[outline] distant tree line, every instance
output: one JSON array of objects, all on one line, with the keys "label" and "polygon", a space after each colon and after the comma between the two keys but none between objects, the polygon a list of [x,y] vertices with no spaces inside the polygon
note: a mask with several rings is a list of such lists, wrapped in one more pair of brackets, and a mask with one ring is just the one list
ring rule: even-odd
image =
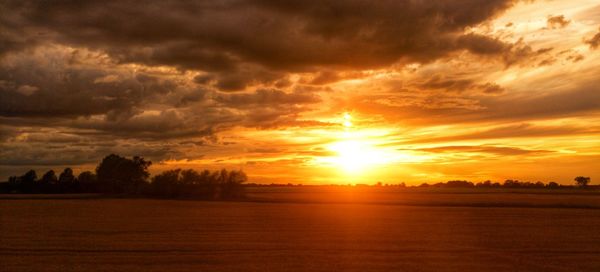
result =
[{"label": "distant tree line", "polygon": [[200,172],[190,169],[184,170],[178,169],[165,171],[149,180],[150,175],[147,169],[151,166],[151,162],[137,156],[130,159],[112,154],[107,156],[99,163],[94,172],[85,171],[76,176],[71,168],[64,169],[58,176],[54,170],[50,170],[39,178],[34,170],[30,170],[21,176],[13,176],[5,183],[0,183],[0,193],[49,194],[76,193],[89,193],[139,195],[167,198],[231,199],[244,197],[244,189],[243,185],[247,180],[246,174],[242,171],[228,171],[224,169],[219,171],[211,171],[205,170]]},{"label": "distant tree line", "polygon": [[591,181],[590,177],[579,176],[575,178],[575,185],[566,185],[555,182],[550,182],[546,183],[539,181],[535,182],[523,181],[509,179],[502,182],[493,182],[489,180],[474,183],[466,180],[454,180],[430,184],[428,183],[424,183],[417,185],[408,185],[404,182],[391,184],[387,183],[378,182],[372,185],[366,184],[327,185],[309,185],[286,183],[288,184],[278,183],[265,184],[249,183],[245,185],[248,187],[277,187],[326,186],[330,186],[337,187],[341,186],[364,187],[382,187],[405,188],[421,188],[425,187],[438,188],[525,188],[545,188],[549,189],[568,188],[600,188],[600,185],[589,185]]},{"label": "distant tree line", "polygon": [[[454,180],[446,182],[442,182],[433,184],[423,183],[417,187],[426,187],[449,188],[471,188],[475,187],[480,188],[548,188],[552,189],[561,188],[570,188],[575,187],[570,185],[561,185],[556,182],[552,182],[546,183],[539,181],[535,182],[523,181],[509,179],[501,183],[488,180],[481,182],[474,183],[469,181],[463,180]],[[574,179],[576,183],[575,184],[576,187],[584,188],[588,187],[591,180],[591,177],[585,177],[579,176]]]}]

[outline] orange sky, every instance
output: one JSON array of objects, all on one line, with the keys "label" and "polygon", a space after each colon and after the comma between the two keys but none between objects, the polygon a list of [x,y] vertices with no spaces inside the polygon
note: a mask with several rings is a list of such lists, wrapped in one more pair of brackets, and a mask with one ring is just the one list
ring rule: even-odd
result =
[{"label": "orange sky", "polygon": [[322,184],[327,183],[418,183],[465,179],[473,181],[512,179],[569,183],[577,175],[600,177],[600,4],[589,0],[565,1],[396,1],[373,4],[360,1],[240,1],[157,3],[141,7],[130,1],[109,3],[90,1],[78,4],[58,1],[48,7],[36,2],[20,1],[0,3],[0,39],[7,46],[0,46],[0,177],[19,174],[30,168],[43,171],[71,166],[76,170],[91,169],[106,154],[140,155],[153,161],[153,174],[169,168],[242,168],[254,182]]}]

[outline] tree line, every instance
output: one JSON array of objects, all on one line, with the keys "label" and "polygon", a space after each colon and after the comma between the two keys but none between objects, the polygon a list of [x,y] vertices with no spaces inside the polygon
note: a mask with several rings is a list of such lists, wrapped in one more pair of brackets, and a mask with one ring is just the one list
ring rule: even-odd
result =
[{"label": "tree line", "polygon": [[[547,188],[551,189],[564,188],[570,188],[574,186],[559,184],[556,182],[550,182],[546,183],[539,181],[535,182],[514,180],[508,179],[502,183],[498,182],[493,182],[489,180],[481,182],[474,183],[469,181],[463,180],[454,180],[446,182],[442,182],[433,184],[423,183],[417,187],[427,187],[450,188]],[[587,188],[591,181],[590,177],[579,176],[574,178],[575,184],[573,185],[582,188]]]},{"label": "tree line", "polygon": [[169,170],[155,176],[151,180],[148,170],[152,163],[140,157],[136,156],[130,159],[113,154],[107,156],[99,163],[94,172],[90,171],[85,171],[76,176],[71,168],[64,169],[58,176],[54,170],[49,170],[39,178],[35,170],[30,170],[21,176],[11,176],[6,184],[0,184],[0,193],[50,194],[73,193],[90,193],[134,195],[142,195],[155,197],[176,198],[223,199],[244,198],[244,189],[243,185],[247,180],[247,175],[242,171],[230,171],[226,170],[214,171],[205,170],[200,172],[190,169],[183,170],[179,169]]}]

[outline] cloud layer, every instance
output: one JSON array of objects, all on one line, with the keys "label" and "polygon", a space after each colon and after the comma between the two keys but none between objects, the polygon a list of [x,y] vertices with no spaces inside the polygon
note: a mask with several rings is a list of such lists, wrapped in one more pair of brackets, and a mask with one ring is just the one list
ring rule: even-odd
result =
[{"label": "cloud layer", "polygon": [[[226,0],[222,1],[159,1],[143,4],[137,1],[1,1],[0,11],[0,176],[11,175],[25,167],[90,164],[110,152],[145,156],[157,162],[191,162],[207,166],[240,165],[256,166],[268,162],[271,167],[314,167],[321,157],[332,156],[327,147],[343,127],[339,118],[345,111],[357,118],[352,122],[366,131],[379,129],[389,131],[380,144],[396,143],[395,150],[439,154],[440,161],[448,152],[500,156],[559,156],[558,150],[578,151],[587,156],[595,155],[594,140],[584,149],[559,144],[559,137],[580,137],[598,135],[593,123],[600,112],[597,66],[600,19],[592,2],[547,4],[529,1],[496,0],[438,1],[300,1]],[[451,144],[456,141],[475,140],[496,141],[529,133],[557,142],[554,148],[486,142]],[[576,118],[573,131],[556,129],[557,134],[538,132]],[[436,135],[426,135],[440,126],[451,126],[458,132],[438,131]],[[415,139],[396,139],[401,130]],[[472,132],[473,127],[487,127],[486,131]],[[266,180],[275,176],[256,174]],[[274,143],[264,144],[265,135]],[[443,162],[431,159],[430,165]]]}]

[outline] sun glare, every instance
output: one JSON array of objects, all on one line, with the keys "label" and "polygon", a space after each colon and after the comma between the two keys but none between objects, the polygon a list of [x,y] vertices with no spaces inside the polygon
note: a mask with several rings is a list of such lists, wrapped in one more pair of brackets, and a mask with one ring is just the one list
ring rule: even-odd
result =
[{"label": "sun glare", "polygon": [[345,140],[333,143],[330,147],[330,150],[336,153],[336,157],[332,158],[332,162],[339,166],[342,169],[347,172],[353,173],[360,172],[375,164],[381,163],[385,162],[383,154],[367,144],[358,140]]},{"label": "sun glare", "polygon": [[349,113],[344,113],[343,123],[344,127],[348,128],[352,127],[351,116]]},{"label": "sun glare", "polygon": [[334,165],[345,172],[354,174],[365,171],[375,165],[389,163],[392,158],[382,149],[377,147],[374,139],[370,138],[368,134],[361,131],[352,124],[352,116],[348,113],[344,113],[341,123],[345,129],[339,135],[338,140],[328,145],[328,150],[332,151],[335,155],[326,159],[326,162]]}]

